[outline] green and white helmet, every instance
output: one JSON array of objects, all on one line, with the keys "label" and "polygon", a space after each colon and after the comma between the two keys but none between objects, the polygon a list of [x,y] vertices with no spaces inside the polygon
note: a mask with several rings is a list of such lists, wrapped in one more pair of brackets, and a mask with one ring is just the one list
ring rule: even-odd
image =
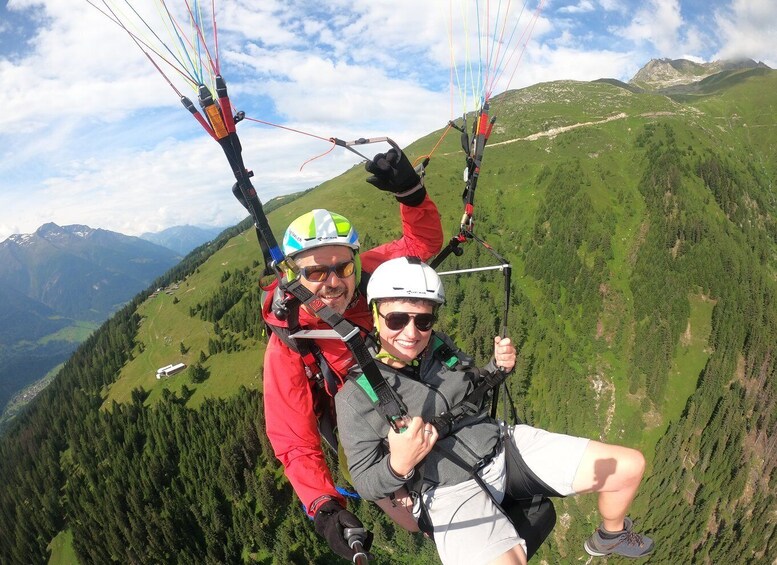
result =
[{"label": "green and white helmet", "polygon": [[416,257],[401,257],[384,262],[378,266],[371,276],[367,286],[367,299],[369,304],[382,299],[424,299],[439,305],[445,303],[445,293],[441,279],[434,269]]},{"label": "green and white helmet", "polygon": [[285,233],[282,244],[284,253],[291,257],[305,250],[328,245],[339,245],[349,247],[356,253],[360,247],[358,235],[348,219],[336,213],[323,209],[314,209],[291,222]]}]

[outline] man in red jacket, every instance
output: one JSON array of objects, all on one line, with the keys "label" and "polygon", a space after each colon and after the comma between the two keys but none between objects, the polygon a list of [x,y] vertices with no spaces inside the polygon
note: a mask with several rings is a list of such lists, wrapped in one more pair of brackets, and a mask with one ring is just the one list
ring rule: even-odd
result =
[{"label": "man in red jacket", "polygon": [[[283,240],[284,253],[293,258],[299,267],[303,285],[321,300],[367,334],[373,329],[373,321],[360,285],[377,266],[386,260],[402,256],[415,256],[427,260],[440,250],[443,238],[439,212],[427,194],[422,179],[403,154],[392,149],[367,163],[367,170],[373,175],[366,180],[381,190],[392,192],[400,203],[403,237],[360,254],[357,232],[346,218],[326,210],[314,210],[298,218],[288,227]],[[343,383],[348,372],[355,362],[345,343],[338,339],[316,339],[315,345],[323,355],[329,372],[329,382],[322,387],[309,377],[310,369],[300,352],[290,347],[273,332],[267,347],[264,362],[264,399],[266,430],[276,456],[284,466],[286,475],[314,522],[315,530],[325,538],[333,552],[349,560],[355,555],[343,536],[343,528],[363,528],[360,520],[346,509],[346,500],[336,489],[321,446],[320,423],[333,416],[334,406],[332,396]],[[272,327],[289,330],[329,329],[328,325],[303,306],[292,304],[297,310],[290,315],[278,306],[278,293],[269,292],[263,307],[263,318]],[[371,534],[365,545],[369,548]]]}]

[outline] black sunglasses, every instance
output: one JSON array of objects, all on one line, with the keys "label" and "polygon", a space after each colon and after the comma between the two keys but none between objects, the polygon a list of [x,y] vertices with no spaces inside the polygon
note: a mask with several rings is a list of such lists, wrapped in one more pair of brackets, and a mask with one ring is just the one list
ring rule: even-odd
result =
[{"label": "black sunglasses", "polygon": [[347,278],[354,274],[355,268],[354,260],[353,259],[337,264],[331,266],[315,265],[307,267],[301,267],[300,272],[304,278],[311,282],[322,282],[328,279],[331,273],[334,272],[338,278],[343,279]]},{"label": "black sunglasses", "polygon": [[416,329],[422,332],[426,332],[431,330],[436,320],[435,314],[429,313],[412,314],[401,312],[392,312],[384,315],[378,311],[379,316],[385,320],[386,325],[390,330],[395,331],[401,330],[407,326],[411,319],[414,321]]}]

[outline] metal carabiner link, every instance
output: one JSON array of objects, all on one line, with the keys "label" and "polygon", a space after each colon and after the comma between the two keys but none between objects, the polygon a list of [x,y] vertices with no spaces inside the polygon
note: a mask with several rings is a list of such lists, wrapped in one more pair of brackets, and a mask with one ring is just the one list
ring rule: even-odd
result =
[{"label": "metal carabiner link", "polygon": [[361,138],[351,141],[345,141],[338,138],[330,138],[330,140],[337,145],[345,148],[371,163],[372,160],[353,148],[353,146],[364,145],[385,142],[392,146],[391,147],[397,151],[399,156],[402,156],[402,151],[398,144],[390,138],[383,136],[385,137],[367,138]]}]

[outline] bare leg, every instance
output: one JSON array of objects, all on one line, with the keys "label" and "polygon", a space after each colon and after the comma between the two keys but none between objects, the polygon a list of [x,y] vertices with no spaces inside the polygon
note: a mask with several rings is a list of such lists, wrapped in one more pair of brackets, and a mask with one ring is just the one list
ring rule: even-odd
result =
[{"label": "bare leg", "polygon": [[413,501],[410,497],[406,488],[404,486],[396,492],[394,500],[388,497],[376,501],[376,503],[397,525],[411,532],[418,532],[419,528],[416,520],[412,513]]},{"label": "bare leg", "polygon": [[645,469],[645,459],[641,452],[627,447],[606,444],[591,440],[586,448],[573,482],[573,487],[576,493],[599,492],[598,505],[604,528],[612,533],[624,529],[624,521],[629,507],[635,496]]}]

